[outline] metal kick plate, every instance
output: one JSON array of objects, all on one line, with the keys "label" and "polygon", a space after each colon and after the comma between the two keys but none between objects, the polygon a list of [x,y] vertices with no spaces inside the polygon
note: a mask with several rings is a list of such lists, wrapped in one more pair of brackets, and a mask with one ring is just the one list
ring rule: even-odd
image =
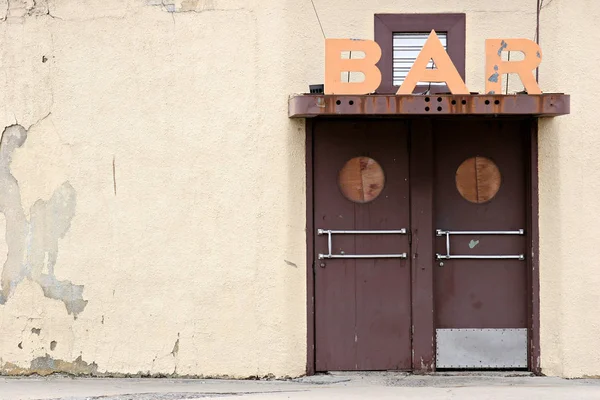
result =
[{"label": "metal kick plate", "polygon": [[436,368],[473,369],[493,368],[497,369],[510,368],[527,368],[527,328],[521,329],[436,329],[437,340],[436,363]]}]

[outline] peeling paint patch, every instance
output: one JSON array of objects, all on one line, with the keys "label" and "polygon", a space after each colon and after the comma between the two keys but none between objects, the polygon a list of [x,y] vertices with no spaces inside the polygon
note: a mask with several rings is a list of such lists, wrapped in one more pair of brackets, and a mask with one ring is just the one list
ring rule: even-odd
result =
[{"label": "peeling paint patch", "polygon": [[294,263],[290,261],[286,260],[283,261],[288,265],[293,267],[298,268],[297,264]]},{"label": "peeling paint patch", "polygon": [[499,75],[496,71],[495,73],[491,75],[488,79],[490,82],[494,82],[494,83],[498,82],[499,76]]},{"label": "peeling paint patch", "polygon": [[47,354],[44,356],[32,360],[29,368],[22,368],[12,363],[6,363],[0,367],[0,373],[4,375],[14,376],[21,375],[30,375],[37,374],[42,376],[46,376],[55,373],[65,373],[75,375],[97,375],[98,366],[95,362],[89,363],[83,361],[81,356],[71,362],[64,361],[59,359],[55,359]]},{"label": "peeling paint patch", "polygon": [[507,48],[507,44],[503,39],[501,42],[501,45],[499,49],[498,50],[498,56],[501,56],[501,54],[504,50],[505,49]]},{"label": "peeling paint patch", "polygon": [[[185,0],[181,1],[181,11],[185,12],[186,11],[191,11],[196,10],[199,6],[200,1],[198,0]],[[204,1],[204,7],[214,8],[214,6],[211,1]]]},{"label": "peeling paint patch", "polygon": [[5,129],[0,140],[0,212],[6,217],[6,241],[8,248],[8,255],[2,271],[0,291],[0,305],[6,304],[20,282],[27,278],[39,284],[47,298],[63,301],[68,313],[75,317],[84,310],[88,302],[83,299],[83,285],[75,285],[69,281],[56,279],[54,270],[58,255],[58,240],[64,238],[70,227],[71,221],[75,214],[76,200],[76,192],[68,181],[57,188],[48,201],[38,200],[31,206],[28,220],[25,214],[18,182],[11,172],[10,167],[14,151],[26,142],[28,131],[20,125],[12,125]]},{"label": "peeling paint patch", "polygon": [[41,329],[36,328],[32,328],[31,331],[32,334],[35,334],[39,336],[41,332]]},{"label": "peeling paint patch", "polygon": [[147,6],[153,6],[161,8],[164,11],[171,13],[179,13],[192,12],[199,13],[207,11],[226,11],[227,9],[216,8],[213,0],[146,0],[145,2]]},{"label": "peeling paint patch", "polygon": [[472,249],[476,247],[480,242],[479,240],[471,240],[469,244],[469,248]]},{"label": "peeling paint patch", "polygon": [[[495,73],[490,76],[488,80],[495,83],[498,82],[499,76],[499,72],[498,74],[499,67],[498,65],[494,65],[493,70],[494,68]],[[491,92],[487,94],[496,94]]]},{"label": "peeling paint patch", "polygon": [[57,343],[56,341],[51,341],[50,346],[50,350],[53,351],[56,349]]},{"label": "peeling paint patch", "polygon": [[56,360],[46,354],[44,357],[39,357],[31,361],[30,370],[36,371],[42,375],[44,374],[41,372],[54,372],[58,371],[76,374],[92,374],[96,373],[98,368],[97,364],[93,362],[90,364],[82,360],[82,355],[72,362],[67,362],[57,359]]}]

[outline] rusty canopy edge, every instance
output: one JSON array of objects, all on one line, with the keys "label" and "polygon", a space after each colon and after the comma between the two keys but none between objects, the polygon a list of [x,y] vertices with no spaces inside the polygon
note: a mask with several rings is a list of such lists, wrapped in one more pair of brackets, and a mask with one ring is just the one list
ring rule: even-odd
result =
[{"label": "rusty canopy edge", "polygon": [[524,116],[547,117],[566,115],[570,113],[570,95],[558,93],[548,93],[539,95],[516,94],[512,95],[446,95],[318,95],[304,94],[291,96],[288,104],[290,118],[308,118],[322,116],[429,116],[452,115],[519,115]]}]

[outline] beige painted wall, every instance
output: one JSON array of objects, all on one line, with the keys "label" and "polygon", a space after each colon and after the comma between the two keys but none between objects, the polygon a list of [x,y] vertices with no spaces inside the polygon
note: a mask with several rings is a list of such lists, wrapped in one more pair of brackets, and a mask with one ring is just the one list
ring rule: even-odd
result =
[{"label": "beige painted wall", "polygon": [[[304,122],[287,119],[287,96],[323,81],[323,38],[310,1],[286,0],[94,0],[83,3],[72,0],[4,1],[0,9],[8,9],[0,34],[0,126],[7,128],[0,158],[0,229],[6,230],[6,241],[0,240],[0,255],[8,252],[0,310],[0,372],[5,373],[50,372],[215,376],[302,375],[306,362],[306,299]],[[583,311],[587,321],[600,321],[586,305],[594,292],[593,236],[580,233],[594,226],[593,216],[596,181],[586,177],[582,162],[593,157],[593,148],[576,133],[592,126],[579,105],[583,97],[574,96],[574,115],[541,125],[541,182],[543,347],[542,365],[550,374],[600,374],[600,359],[588,348],[598,340],[578,322]],[[384,0],[376,1],[314,0],[327,37],[372,37],[374,12],[467,12],[467,84],[472,91],[484,91],[484,39],[488,37],[535,37],[535,0],[484,1]],[[555,40],[561,47],[544,46],[543,90],[565,90],[581,96],[589,87],[585,82],[564,84],[562,71],[582,71],[581,61],[592,66],[597,57],[565,56],[576,33],[569,30],[570,19],[553,29],[564,1],[556,0],[544,10],[543,40]],[[571,7],[568,16],[586,15],[584,8]],[[587,209],[586,216],[573,213],[574,209]],[[564,291],[579,286],[577,296]],[[559,226],[567,236],[554,235]],[[515,78],[510,90],[520,89]]]},{"label": "beige painted wall", "polygon": [[548,91],[559,91],[571,94],[571,115],[543,121],[540,127],[540,219],[541,239],[540,248],[542,365],[547,374],[571,377],[600,376],[600,260],[597,256],[598,242],[594,231],[600,224],[600,171],[598,166],[600,143],[596,105],[597,94],[600,90],[600,83],[596,78],[600,70],[600,33],[596,24],[600,17],[600,3],[592,0],[563,1],[557,0],[550,2],[546,0],[547,6],[542,11],[540,40],[545,56],[540,73],[540,85]]},{"label": "beige painted wall", "polygon": [[[0,364],[4,373],[20,373],[24,369],[63,369],[74,372],[199,375],[299,375],[305,370],[305,242],[303,134],[300,123],[288,121],[281,37],[272,34],[280,24],[271,14],[280,15],[282,10],[255,7],[252,1],[203,1],[191,12],[192,2],[183,2],[174,14],[142,0],[51,1],[49,16],[42,0],[37,0],[38,8],[11,0],[8,18],[0,25],[1,79],[0,127],[18,123],[29,131],[22,147],[14,149],[10,170],[18,182],[18,190],[0,189],[2,198],[10,199],[7,219],[16,220],[5,236],[17,255],[5,280],[8,301],[0,307]],[[58,236],[56,226],[68,227],[59,243],[54,275],[48,269]],[[78,311],[86,303],[75,319],[66,306]],[[39,216],[32,223],[21,214]],[[61,186],[68,181],[75,193]],[[10,129],[11,138],[23,133]],[[8,171],[0,179],[11,181]]]}]

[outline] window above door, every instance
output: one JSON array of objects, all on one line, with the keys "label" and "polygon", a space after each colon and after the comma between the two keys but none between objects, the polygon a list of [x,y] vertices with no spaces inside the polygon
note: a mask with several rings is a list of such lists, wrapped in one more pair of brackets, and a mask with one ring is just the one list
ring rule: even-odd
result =
[{"label": "window above door", "polygon": [[[465,14],[375,14],[375,40],[381,48],[382,56],[378,66],[382,74],[382,82],[377,91],[378,94],[395,94],[424,44],[427,37],[432,29],[436,31],[463,80],[465,79],[465,40],[466,18]],[[415,87],[415,93],[421,93],[429,90],[430,93],[441,93],[449,92],[445,84],[423,84]],[[430,67],[435,67],[430,62]]]},{"label": "window above door", "polygon": [[[422,49],[430,33],[415,33],[393,32],[393,71],[392,78],[393,86],[398,87],[403,83],[408,73],[415,61],[419,53]],[[441,32],[437,34],[444,48],[447,52],[447,32]],[[433,60],[430,60],[427,66],[428,69],[433,69],[434,65]],[[432,85],[444,85],[444,83],[433,82]]]}]

